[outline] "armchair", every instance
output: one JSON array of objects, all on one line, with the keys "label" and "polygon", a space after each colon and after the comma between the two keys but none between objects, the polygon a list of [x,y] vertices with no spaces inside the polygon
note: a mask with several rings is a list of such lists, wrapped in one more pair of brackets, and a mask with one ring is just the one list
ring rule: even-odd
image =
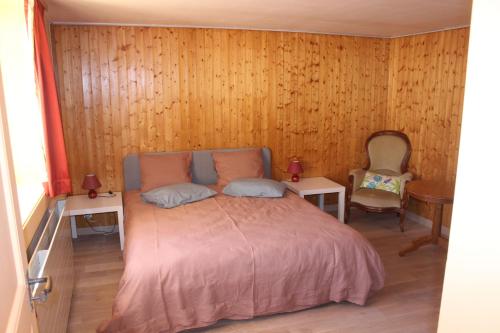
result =
[{"label": "armchair", "polygon": [[[407,136],[403,132],[388,130],[373,133],[366,141],[366,149],[368,156],[368,167],[361,169],[349,170],[349,181],[346,195],[345,216],[346,224],[349,220],[350,216],[350,207],[354,206],[368,212],[397,212],[400,216],[400,229],[404,232],[404,188],[406,183],[412,179],[412,174],[407,171],[408,162],[411,154],[411,145]],[[360,187],[367,171],[371,171],[378,174],[389,176],[399,176],[400,180],[400,195],[395,193],[378,189],[364,188]]]}]

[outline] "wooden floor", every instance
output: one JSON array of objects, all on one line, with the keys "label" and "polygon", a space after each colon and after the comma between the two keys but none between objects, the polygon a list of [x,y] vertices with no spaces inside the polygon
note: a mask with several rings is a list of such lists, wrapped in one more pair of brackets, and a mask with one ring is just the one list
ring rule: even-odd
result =
[{"label": "wooden floor", "polygon": [[[384,332],[404,332],[411,333],[436,331],[437,325],[446,257],[446,250],[437,246],[426,246],[402,258],[398,257],[398,250],[409,244],[412,239],[427,234],[430,230],[410,221],[407,225],[407,231],[400,233],[397,219],[394,215],[370,214],[353,210],[351,226],[367,237],[381,255],[386,271],[386,283],[384,289],[371,297],[367,305],[363,307],[347,303],[331,304],[293,313],[275,315],[240,321],[224,320],[209,328],[193,330],[191,332],[223,333],[234,332],[283,333]],[[123,264],[117,235],[107,236],[94,235],[81,237],[74,242],[75,260],[75,286],[70,317],[69,332],[94,332],[101,321],[110,317],[112,304],[123,268]]]}]

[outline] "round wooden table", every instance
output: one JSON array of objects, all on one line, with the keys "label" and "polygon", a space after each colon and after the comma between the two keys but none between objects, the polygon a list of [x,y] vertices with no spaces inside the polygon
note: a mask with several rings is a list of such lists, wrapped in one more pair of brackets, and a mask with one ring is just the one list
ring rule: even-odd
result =
[{"label": "round wooden table", "polygon": [[422,237],[412,241],[412,244],[399,252],[400,257],[408,253],[416,250],[423,245],[428,244],[437,244],[441,234],[442,216],[442,209],[444,204],[453,204],[453,188],[449,184],[437,182],[421,180],[417,180],[409,183],[405,186],[405,191],[403,201],[403,209],[406,210],[408,205],[409,199],[411,197],[424,202],[435,204],[436,206],[432,227],[432,231],[431,235]]}]

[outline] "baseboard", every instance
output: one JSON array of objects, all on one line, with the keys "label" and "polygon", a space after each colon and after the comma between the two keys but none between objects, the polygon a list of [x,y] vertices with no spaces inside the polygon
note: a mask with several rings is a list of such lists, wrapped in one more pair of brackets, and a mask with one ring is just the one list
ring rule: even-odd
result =
[{"label": "baseboard", "polygon": [[[417,223],[426,227],[430,229],[432,229],[432,221],[424,217],[412,212],[406,212],[406,217],[407,219]],[[338,210],[337,209],[338,204],[327,204],[329,205],[325,205],[325,211],[329,212]],[[442,226],[441,231],[441,235],[445,238],[449,238],[449,228],[445,226]]]},{"label": "baseboard", "polygon": [[[85,235],[97,234],[102,233],[108,233],[113,230],[113,226],[110,225],[106,226],[97,226],[93,227],[93,231],[92,228],[88,227],[81,228],[77,228],[77,232],[78,236]],[[114,230],[113,233],[118,233],[119,229],[117,225],[116,225]]]},{"label": "baseboard", "polygon": [[[432,229],[432,221],[424,217],[419,215],[412,212],[407,211],[406,214],[407,219],[411,220],[426,227],[430,229]],[[448,239],[449,237],[449,228],[445,226],[441,226],[441,235]]]}]

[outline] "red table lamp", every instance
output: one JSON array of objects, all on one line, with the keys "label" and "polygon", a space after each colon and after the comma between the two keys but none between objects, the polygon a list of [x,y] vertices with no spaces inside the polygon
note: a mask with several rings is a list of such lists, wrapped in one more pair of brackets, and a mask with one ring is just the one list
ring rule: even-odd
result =
[{"label": "red table lamp", "polygon": [[297,159],[293,159],[295,160],[290,161],[287,171],[287,172],[292,174],[292,179],[291,177],[292,182],[298,182],[300,178],[299,175],[299,174],[303,172],[303,169],[299,160]]},{"label": "red table lamp", "polygon": [[86,174],[84,178],[82,185],[82,188],[85,189],[89,190],[88,195],[89,199],[93,199],[97,197],[97,193],[95,190],[100,187],[101,187],[101,184],[95,174]]}]

